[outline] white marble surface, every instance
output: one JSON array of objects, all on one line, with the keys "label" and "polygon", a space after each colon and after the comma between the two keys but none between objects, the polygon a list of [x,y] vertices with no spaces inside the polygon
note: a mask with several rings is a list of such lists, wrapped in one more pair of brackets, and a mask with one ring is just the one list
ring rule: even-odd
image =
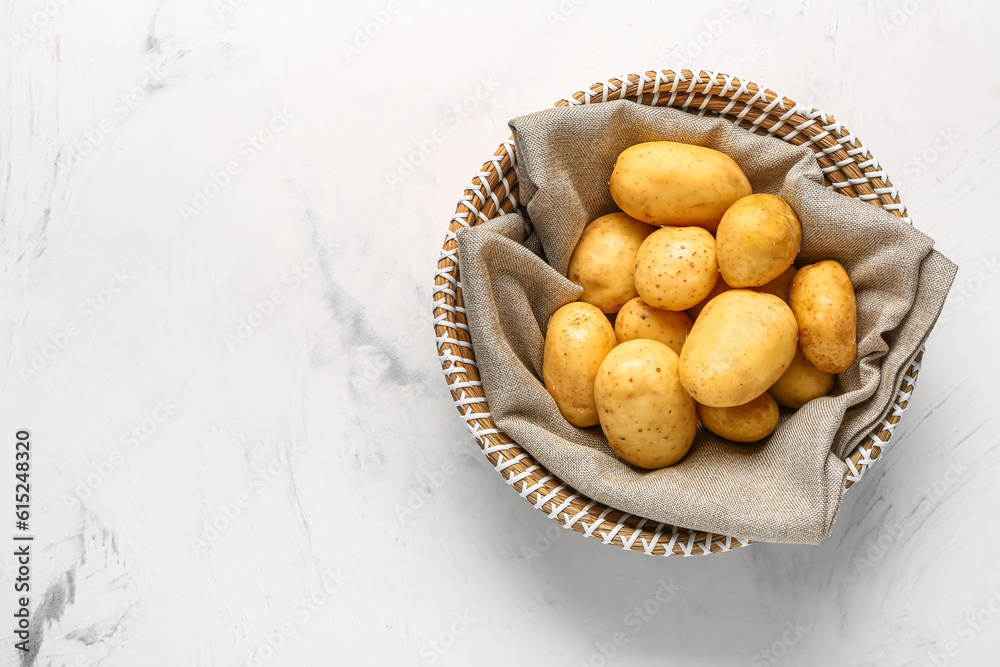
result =
[{"label": "white marble surface", "polygon": [[[13,440],[18,428],[32,432],[32,606],[43,627],[38,665],[656,665],[988,665],[1000,649],[997,410],[998,232],[993,199],[998,193],[1000,88],[989,73],[1000,53],[994,30],[1000,14],[993,3],[848,2],[830,3],[602,3],[567,0],[517,3],[245,1],[34,0],[0,7],[0,279],[3,374],[0,541],[13,535]],[[508,133],[505,122],[610,75],[677,64],[737,73],[833,113],[864,139],[898,184],[916,222],[961,269],[946,315],[932,337],[912,404],[888,455],[846,498],[832,536],[818,547],[757,544],[719,557],[657,559],[629,554],[562,531],[512,492],[482,458],[450,403],[436,357],[428,315],[433,266],[455,202],[472,174]],[[5,545],[0,550],[0,663],[17,664],[13,646],[14,559]],[[375,16],[385,23],[372,38],[345,49]],[[430,155],[402,166],[421,145]]]}]

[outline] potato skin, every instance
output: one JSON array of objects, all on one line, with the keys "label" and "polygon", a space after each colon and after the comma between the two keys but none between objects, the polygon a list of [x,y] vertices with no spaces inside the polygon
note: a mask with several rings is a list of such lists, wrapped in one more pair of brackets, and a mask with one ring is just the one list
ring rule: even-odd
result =
[{"label": "potato skin", "polygon": [[790,265],[785,271],[775,278],[763,285],[747,288],[757,292],[772,294],[780,298],[788,304],[789,299],[791,283],[798,269],[794,265]]},{"label": "potato skin", "polygon": [[582,302],[572,302],[558,309],[549,320],[543,354],[543,378],[545,386],[568,422],[577,427],[593,426],[599,423],[594,397],[594,383],[599,367],[608,353],[615,347],[616,341],[613,328],[605,315],[594,305]]},{"label": "potato skin", "polygon": [[[792,265],[776,278],[763,285],[746,288],[752,291],[771,294],[780,298],[787,303],[789,299],[790,284],[798,268]],[[721,276],[707,297],[696,305],[686,311],[690,318],[694,321],[709,301],[723,292],[733,289]]]},{"label": "potato skin", "polygon": [[842,265],[834,260],[826,260],[801,268],[796,274],[792,282],[789,303],[798,323],[800,344],[805,357],[816,369],[829,373],[840,373],[852,365],[857,355],[857,343],[856,338],[857,316],[856,296],[850,278]]},{"label": "potato skin", "polygon": [[752,193],[750,183],[738,166],[729,156],[709,148],[667,141],[657,141],[638,144],[625,149],[618,157],[609,182],[611,196],[621,209],[638,220],[660,226],[687,226],[696,225],[714,232],[725,212],[733,202]]},{"label": "potato skin", "polygon": [[619,212],[600,217],[588,224],[575,247],[568,266],[567,277],[585,290],[578,300],[593,304],[606,313],[615,313],[628,301],[638,295],[633,282],[633,272],[636,253],[642,243],[656,228]]},{"label": "potato skin", "polygon": [[792,362],[779,379],[767,391],[779,405],[795,409],[801,408],[805,403],[829,393],[833,386],[837,377],[833,374],[818,370],[808,361],[799,346],[796,351]]},{"label": "potato skin", "polygon": [[641,468],[656,469],[674,464],[688,452],[697,432],[697,416],[695,404],[678,380],[678,355],[666,345],[654,340],[636,339],[621,344],[609,353],[600,367],[595,384],[594,394],[602,428],[614,452],[628,463]]},{"label": "potato skin", "polygon": [[634,275],[634,281],[638,294],[647,304],[668,310],[679,311],[695,306],[709,294],[719,278],[714,238],[705,229],[698,227],[664,227],[652,233],[643,243],[636,256]]},{"label": "potato skin", "polygon": [[696,305],[689,308],[686,311],[692,321],[695,321],[708,303],[717,296],[722,293],[733,289],[720,276],[715,285],[706,297]]},{"label": "potato skin", "polygon": [[625,304],[619,312],[614,327],[618,345],[628,340],[641,339],[656,340],[666,345],[679,355],[685,340],[692,327],[691,318],[684,312],[669,311],[648,305],[640,297],[636,297]]},{"label": "potato skin", "polygon": [[766,392],[747,403],[739,406],[725,407],[713,407],[697,404],[697,413],[703,425],[709,430],[719,436],[735,442],[756,442],[770,435],[778,425],[780,413],[775,399]]},{"label": "potato skin", "polygon": [[799,251],[802,237],[801,227],[795,212],[778,196],[767,194],[752,194],[737,201],[726,211],[719,224],[716,236],[719,267],[722,278],[733,288],[761,286],[778,277],[792,264]]},{"label": "potato skin", "polygon": [[735,289],[722,293],[709,302],[695,322],[682,351],[679,377],[686,390],[698,402],[711,407],[729,407],[743,405],[758,397],[782,375],[792,361],[796,347],[798,328],[790,307],[777,297],[742,289]]}]

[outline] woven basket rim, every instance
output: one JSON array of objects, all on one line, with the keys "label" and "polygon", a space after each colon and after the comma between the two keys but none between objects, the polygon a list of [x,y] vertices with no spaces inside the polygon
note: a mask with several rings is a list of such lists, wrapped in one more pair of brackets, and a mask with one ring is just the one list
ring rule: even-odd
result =
[{"label": "woven basket rim", "polygon": [[[434,279],[434,327],[439,359],[456,407],[489,462],[520,495],[564,527],[601,542],[650,555],[707,555],[749,545],[750,540],[672,526],[622,512],[582,495],[544,469],[530,454],[495,426],[480,382],[463,303],[455,232],[462,227],[473,226],[518,208],[515,146],[511,137],[500,146],[471,181],[458,204],[446,234]],[[907,222],[911,222],[897,190],[875,158],[854,135],[831,116],[812,106],[802,105],[751,82],[713,71],[665,68],[610,78],[556,102],[555,106],[591,104],[623,99],[654,106],[669,106],[699,115],[718,115],[751,132],[774,137],[813,149],[829,188],[878,206]],[[845,460],[848,470],[844,487],[849,488],[880,458],[908,404],[919,371],[924,349],[922,345],[903,376],[889,413]]]}]

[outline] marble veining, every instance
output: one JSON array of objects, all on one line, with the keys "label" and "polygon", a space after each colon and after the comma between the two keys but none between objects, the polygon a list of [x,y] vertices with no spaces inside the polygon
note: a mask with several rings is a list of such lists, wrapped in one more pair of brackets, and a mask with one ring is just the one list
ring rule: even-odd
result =
[{"label": "marble veining", "polygon": [[[979,65],[997,61],[996,7],[991,4],[710,2],[690,6],[526,0],[489,5],[400,1],[352,3],[164,0],[146,3],[39,0],[0,7],[0,357],[4,365],[0,438],[28,428],[32,437],[32,652],[16,651],[11,618],[18,567],[11,548],[0,549],[0,663],[14,665],[501,665],[514,661],[561,665],[988,665],[1000,647],[1000,538],[991,528],[1000,497],[996,376],[1000,233],[990,217],[1000,168],[999,91]],[[507,119],[545,107],[596,80],[633,70],[677,65],[734,73],[831,112],[864,140],[899,188],[913,219],[961,269],[943,317],[931,337],[913,400],[883,460],[846,496],[831,537],[818,547],[759,544],[715,557],[656,559],[623,552],[563,531],[510,490],[480,455],[452,405],[436,358],[430,311],[432,272],[455,202],[479,166],[508,135]],[[0,499],[13,504],[13,454],[0,457]]]}]

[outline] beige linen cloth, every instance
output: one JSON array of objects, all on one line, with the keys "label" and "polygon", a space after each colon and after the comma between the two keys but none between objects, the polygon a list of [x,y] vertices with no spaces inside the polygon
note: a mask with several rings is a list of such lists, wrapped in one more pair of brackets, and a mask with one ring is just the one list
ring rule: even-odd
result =
[{"label": "beige linen cloth", "polygon": [[[811,150],[747,132],[722,119],[619,101],[552,109],[512,119],[521,199],[534,230],[529,237],[521,214],[509,214],[458,233],[460,275],[478,367],[494,421],[554,475],[586,496],[631,514],[682,527],[762,541],[817,544],[830,533],[844,492],[845,458],[889,412],[904,373],[938,317],[957,267],[934,249],[932,239],[879,208],[828,189]],[[832,258],[844,264],[856,288],[858,311],[858,361],[840,376],[830,396],[814,400],[796,412],[784,408],[777,431],[760,444],[734,444],[701,428],[689,453],[676,465],[651,472],[631,467],[613,454],[599,427],[578,430],[561,416],[541,381],[544,331],[553,311],[576,298],[581,290],[565,277],[569,259],[586,223],[618,209],[609,195],[608,181],[618,154],[632,144],[656,140],[671,140],[715,148],[734,158],[756,191],[780,195],[797,211],[804,233],[798,266]]]}]

